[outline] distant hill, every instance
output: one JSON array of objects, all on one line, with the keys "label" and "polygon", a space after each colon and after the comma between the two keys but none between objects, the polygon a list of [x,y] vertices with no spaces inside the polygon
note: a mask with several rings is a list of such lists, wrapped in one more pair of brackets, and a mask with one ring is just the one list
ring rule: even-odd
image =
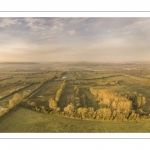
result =
[{"label": "distant hill", "polygon": [[40,63],[32,62],[0,62],[0,64],[12,64],[10,65],[15,64],[29,64],[27,65],[32,64],[38,64]]}]

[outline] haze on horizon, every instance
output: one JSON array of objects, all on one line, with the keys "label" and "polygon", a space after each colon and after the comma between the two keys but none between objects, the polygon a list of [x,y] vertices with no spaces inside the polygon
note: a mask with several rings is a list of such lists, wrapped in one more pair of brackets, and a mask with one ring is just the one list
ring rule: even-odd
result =
[{"label": "haze on horizon", "polygon": [[15,62],[18,61],[24,62],[45,61],[49,62],[56,61],[54,62],[69,61],[149,61],[150,51],[150,18],[79,18],[62,17],[60,18],[0,18],[0,61],[6,62],[9,61]]}]

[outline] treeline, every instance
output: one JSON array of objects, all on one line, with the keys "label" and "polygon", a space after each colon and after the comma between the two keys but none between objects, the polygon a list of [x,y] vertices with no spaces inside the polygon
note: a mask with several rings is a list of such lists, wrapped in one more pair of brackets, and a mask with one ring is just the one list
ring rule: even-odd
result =
[{"label": "treeline", "polygon": [[8,94],[0,98],[0,100],[3,99],[4,99],[9,96],[15,94],[15,93],[20,91],[32,85],[34,83],[30,83],[32,84],[29,84],[25,86],[11,90],[10,90]]},{"label": "treeline", "polygon": [[[45,112],[45,108],[42,107],[44,106],[40,107],[42,106],[38,107],[36,106],[35,102],[31,102],[24,99],[28,97],[31,95],[31,94],[41,87],[51,79],[53,78],[53,77],[51,78],[46,78],[42,80],[41,81],[39,85],[37,86],[36,87],[34,90],[30,91],[25,91],[27,90],[24,91],[22,96],[19,94],[18,93],[14,94],[13,98],[8,101],[8,106],[6,107],[2,107],[2,109],[0,111],[0,117],[4,116],[5,114],[9,113],[10,110],[14,109],[17,105],[21,105],[27,107],[29,107],[38,111],[43,110],[40,112]],[[32,82],[31,84],[27,86],[22,88],[23,89],[33,84]],[[12,94],[16,92],[17,91],[10,93]],[[21,90],[20,88],[18,91]]]},{"label": "treeline", "polygon": [[[129,117],[129,115],[132,109],[132,102],[130,101],[126,98],[121,96],[116,93],[106,90],[96,90],[92,88],[90,88],[91,93],[93,94],[99,106],[99,109],[95,111],[93,107],[86,108],[80,107],[77,109],[73,111],[70,111],[70,107],[71,107],[73,108],[73,104],[69,104],[68,106],[64,108],[64,114],[68,116],[73,115],[71,112],[73,113],[74,112],[74,116],[81,118],[86,118],[91,119],[89,118],[96,119],[109,120],[120,119],[118,120],[128,119]],[[72,108],[71,110],[73,110]]]},{"label": "treeline", "polygon": [[59,88],[56,94],[55,99],[51,98],[49,100],[49,108],[53,111],[59,112],[60,110],[60,106],[59,108],[57,104],[59,101],[61,96],[64,89],[66,85],[66,80],[64,80],[60,87],[60,90]]},{"label": "treeline", "polygon": [[109,108],[111,112],[113,118],[118,118],[123,117],[128,118],[129,115],[132,109],[132,102],[125,97],[120,95],[120,94],[115,93],[109,90],[99,90],[91,88],[90,87],[90,92],[94,95],[95,99],[97,102],[101,110],[101,108]]},{"label": "treeline", "polygon": [[16,93],[17,94],[14,94],[13,98],[8,101],[8,107],[1,107],[0,113],[0,117],[1,117],[7,114],[8,112],[9,114],[9,110],[10,111],[16,107],[18,105],[19,105],[22,100],[22,96],[21,98],[20,94]]},{"label": "treeline", "polygon": [[[28,100],[29,101],[23,100],[22,100],[20,104],[25,107],[27,107],[37,111],[40,112],[47,114],[52,111],[59,112],[60,110],[60,109],[57,105],[57,103],[59,100],[62,93],[64,89],[66,84],[66,80],[64,80],[64,81],[61,85],[59,90],[58,90],[54,99],[52,98],[49,99],[49,107],[45,106],[38,106],[35,101],[34,103],[32,100],[32,102]],[[27,92],[26,90],[23,94],[23,98],[27,98],[29,96],[38,89],[46,83],[47,83],[48,80],[51,80],[49,79],[45,80],[47,79],[43,80],[42,80],[40,85],[35,88],[32,92]]]},{"label": "treeline", "polygon": [[115,80],[109,81],[105,80],[101,80],[99,83],[99,85],[103,86],[110,85],[108,86],[113,85],[121,85],[117,82],[119,81],[113,81]]},{"label": "treeline", "polygon": [[135,110],[136,113],[141,114],[147,114],[147,113],[143,111],[143,107],[146,103],[146,98],[141,94],[136,93],[138,92],[131,92],[127,91],[129,92],[119,93],[123,96],[124,96],[131,101],[132,101],[132,105],[134,110]]},{"label": "treeline", "polygon": [[127,121],[131,120],[138,121],[143,119],[147,119],[149,117],[143,116],[138,115],[140,114],[136,114],[134,110],[132,110],[130,114],[126,116],[122,114],[116,115],[117,112],[112,112],[110,108],[99,108],[99,109],[94,111],[94,108],[93,107],[83,108],[85,107],[80,107],[77,109],[75,109],[75,107],[71,102],[69,105],[64,108],[63,115],[68,117],[84,119],[100,120],[104,120],[121,121]]},{"label": "treeline", "polygon": [[20,104],[20,105],[34,110],[42,113],[48,114],[50,111],[49,107],[43,106],[37,106],[37,104],[36,103],[32,101],[32,102],[28,100],[29,101],[23,100],[22,100]]},{"label": "treeline", "polygon": [[123,96],[124,96],[131,101],[132,101],[132,103],[133,107],[137,109],[138,108],[140,108],[146,104],[146,98],[141,94],[136,93],[138,92],[128,92],[130,91],[123,93],[119,93]]},{"label": "treeline", "polygon": [[[98,104],[99,108],[95,111],[93,107],[81,107],[79,94],[79,90],[78,86],[74,87],[74,98],[75,102],[74,104],[70,103],[64,108],[63,112],[60,112],[60,109],[57,104],[64,88],[66,84],[67,83],[63,82],[60,89],[57,92],[55,99],[50,98],[49,103],[49,111],[47,108],[47,113],[52,112],[58,112],[68,117],[71,117],[83,119],[87,119],[106,120],[112,120],[125,121],[132,120],[137,121],[141,119],[146,118],[146,116],[140,114],[138,111],[134,110],[134,105],[138,104],[137,106],[138,108],[145,104],[145,98],[140,94],[127,92],[127,94],[122,94],[124,93],[119,94],[111,91],[109,90],[98,90],[91,88],[89,89],[94,97]],[[134,97],[134,98],[135,99],[136,96],[136,101],[130,101]],[[44,111],[44,107],[43,110],[40,108],[38,109],[41,109],[41,112]],[[140,101],[141,99],[141,102],[137,102]]]},{"label": "treeline", "polygon": [[80,103],[79,90],[79,89],[76,85],[74,88],[74,99],[76,107],[76,108],[80,107],[81,103]]}]

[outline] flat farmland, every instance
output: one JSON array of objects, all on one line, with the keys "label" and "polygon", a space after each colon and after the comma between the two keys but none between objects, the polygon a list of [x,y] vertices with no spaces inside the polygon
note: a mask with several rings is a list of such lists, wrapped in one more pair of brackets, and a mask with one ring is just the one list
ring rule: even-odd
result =
[{"label": "flat farmland", "polygon": [[3,80],[4,81],[0,81],[0,83],[4,82],[5,81],[7,83],[13,83],[24,79],[24,77],[11,77],[11,78]]},{"label": "flat farmland", "polygon": [[20,90],[15,92],[15,93],[10,95],[7,97],[1,99],[0,101],[0,105],[4,107],[8,107],[9,101],[10,100],[11,100],[16,93],[20,94],[21,98],[23,95],[24,91],[31,91],[35,89],[38,84],[36,83],[33,84],[24,88]]},{"label": "flat farmland", "polygon": [[42,105],[47,106],[48,104],[48,100],[51,98],[55,98],[57,90],[59,89],[61,84],[62,84],[63,81],[58,81],[59,80],[55,81],[50,81],[45,84],[39,91],[35,92],[36,93],[32,95],[28,100],[34,102],[38,105]]},{"label": "flat farmland", "polygon": [[[104,80],[98,80],[99,84],[98,86],[94,86],[95,88],[102,89],[108,89],[118,92],[128,92],[126,91],[135,92],[135,91],[142,94],[144,94],[142,95],[148,98],[150,93],[149,94],[150,81],[147,79],[142,79],[138,77],[130,76],[119,76],[117,77],[111,77]],[[100,85],[101,81],[103,83],[107,83],[104,85]],[[116,81],[117,81],[117,83],[112,83]]]},{"label": "flat farmland", "polygon": [[65,107],[69,104],[71,103],[75,105],[76,107],[76,104],[74,92],[74,86],[70,85],[66,85],[65,89],[64,89],[59,101],[58,100],[58,105],[60,108],[62,112],[64,108]]},{"label": "flat farmland", "polygon": [[67,84],[70,85],[79,85],[81,82],[81,80],[67,80]]},{"label": "flat farmland", "polygon": [[[105,63],[101,64],[95,63],[91,65],[85,62],[76,64],[68,64],[56,62],[56,63],[50,65],[43,64],[35,66],[23,68],[22,67],[6,68],[0,72],[0,89],[0,109],[1,113],[0,124],[0,132],[27,132],[31,133],[54,132],[56,133],[61,132],[73,133],[77,132],[81,133],[85,132],[92,133],[112,133],[116,132],[123,133],[127,132],[132,133],[150,132],[150,90],[149,92],[150,84],[150,79],[148,78],[150,72],[143,72],[144,69],[138,65],[134,64],[131,68],[129,63],[127,64],[128,68],[124,71],[124,64],[113,64]],[[8,101],[13,98],[16,93],[20,94],[22,100],[23,96],[25,96],[21,104],[16,106],[12,109],[7,110],[7,107],[11,108]],[[129,91],[131,97],[128,101],[123,95],[119,95],[115,93],[124,93]],[[135,95],[131,92],[136,92],[143,95]],[[49,99],[51,98],[57,101],[51,101],[49,106]],[[15,91],[11,94],[12,89],[18,91]],[[60,93],[56,92],[62,88]],[[66,85],[63,89],[61,85]],[[93,90],[91,89],[97,89],[100,91]],[[111,91],[104,90],[106,89],[111,90]],[[55,99],[57,94],[57,99]],[[74,105],[69,105],[71,103]],[[2,116],[6,112],[7,113]],[[46,107],[39,107],[44,106]]]},{"label": "flat farmland", "polygon": [[108,77],[113,75],[114,76],[119,74],[117,72],[116,74],[111,72],[112,73],[107,72],[109,73],[104,73],[100,71],[80,71],[77,73],[81,74],[81,79],[90,79],[99,78]]},{"label": "flat farmland", "polygon": [[76,80],[76,78],[74,72],[68,72],[62,76],[67,78],[65,79],[67,80]]},{"label": "flat farmland", "polygon": [[9,85],[11,86],[7,86],[5,89],[1,90],[0,95],[0,99],[1,99],[6,96],[15,91],[19,91],[17,90],[21,89],[27,85],[14,85],[16,86]]},{"label": "flat farmland", "polygon": [[23,84],[19,83],[13,83],[11,84],[7,84],[1,87],[0,88],[1,93],[2,92],[6,90],[10,90],[16,88],[17,84],[18,86]]},{"label": "flat farmland", "polygon": [[94,97],[87,88],[80,88],[79,96],[80,98],[80,103],[81,105],[79,106],[87,108],[89,107],[93,107],[95,111],[96,110],[99,108],[99,107]]},{"label": "flat farmland", "polygon": [[150,113],[150,96],[149,98],[150,92],[149,90],[150,86],[150,80],[141,78],[140,77],[130,76],[120,76],[116,77],[112,77],[108,78],[105,80],[100,80],[99,83],[102,81],[108,83],[112,83],[114,81],[118,81],[117,83],[119,84],[113,84],[107,85],[109,84],[103,85],[94,85],[94,83],[92,87],[94,87],[96,89],[108,89],[118,93],[127,92],[127,91],[132,92],[136,92],[143,95],[145,98],[146,96],[147,101],[145,106],[143,107],[144,109],[145,110]]},{"label": "flat farmland", "polygon": [[[63,91],[63,92],[58,103],[58,105],[60,108],[62,112],[64,108],[65,107],[69,104],[71,103],[74,104],[74,105],[77,109],[77,103],[75,93],[74,87],[77,85],[73,83],[75,82],[73,81],[67,81],[67,84],[64,90]],[[79,96],[78,96],[80,100],[80,107],[94,107],[95,111],[98,107],[97,102],[95,100],[93,96],[90,92],[88,88],[86,87],[88,86],[82,85],[79,84],[78,86],[79,88]]]},{"label": "flat farmland", "polygon": [[42,81],[42,80],[46,78],[42,77],[39,77],[35,76],[36,77],[28,77],[24,78],[24,82],[33,83],[38,83]]}]

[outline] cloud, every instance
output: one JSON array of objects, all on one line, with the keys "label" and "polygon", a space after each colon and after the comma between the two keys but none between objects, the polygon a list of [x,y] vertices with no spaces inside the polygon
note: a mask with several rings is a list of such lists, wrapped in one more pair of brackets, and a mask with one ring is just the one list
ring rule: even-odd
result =
[{"label": "cloud", "polygon": [[75,35],[76,31],[75,30],[71,30],[67,32],[69,33],[67,34],[71,35]]},{"label": "cloud", "polygon": [[0,18],[0,27],[3,28],[13,25],[19,25],[18,20],[18,19],[4,18]]},{"label": "cloud", "polygon": [[[136,59],[140,60],[140,55],[148,59],[145,55],[146,53],[147,57],[149,53],[148,49],[150,46],[150,19],[148,18],[65,18],[61,18],[0,18],[0,59],[8,57],[11,59],[15,60],[15,57],[22,57],[27,60],[29,55],[30,59],[35,58],[32,60],[49,60],[50,57],[52,61],[53,60],[57,59],[65,61],[66,58],[71,60],[75,59],[86,60],[95,60],[106,59],[109,57],[110,60],[120,59],[125,60],[131,59],[134,55],[136,57],[132,59]],[[62,54],[65,57],[61,57]]]},{"label": "cloud", "polygon": [[39,18],[26,18],[24,19],[25,25],[25,26],[30,28],[34,30],[42,29],[42,27],[44,24],[45,23],[43,19]]}]

